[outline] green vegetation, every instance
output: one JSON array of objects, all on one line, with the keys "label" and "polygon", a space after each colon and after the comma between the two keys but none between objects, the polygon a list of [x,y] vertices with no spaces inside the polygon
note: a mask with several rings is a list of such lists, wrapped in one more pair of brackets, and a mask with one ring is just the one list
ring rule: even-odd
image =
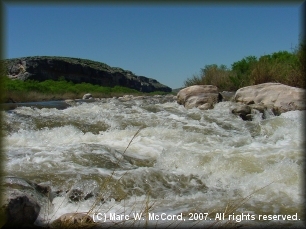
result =
[{"label": "green vegetation", "polygon": [[62,79],[58,81],[48,80],[40,82],[32,80],[23,81],[19,80],[13,80],[3,76],[4,85],[5,97],[4,101],[26,102],[29,101],[55,100],[70,99],[77,99],[81,98],[86,93],[91,93],[94,97],[101,98],[117,96],[121,96],[125,94],[140,95],[144,95],[166,94],[165,92],[154,92],[145,94],[136,90],[120,86],[110,87],[105,87],[88,83],[75,84]]},{"label": "green vegetation", "polygon": [[301,43],[297,49],[291,53],[286,51],[281,51],[273,53],[270,55],[261,56],[258,60],[255,56],[248,56],[239,61],[233,63],[230,69],[223,65],[218,66],[217,64],[207,65],[201,69],[199,75],[194,75],[190,78],[189,78],[184,82],[184,86],[186,87],[194,85],[215,85],[221,90],[234,91],[242,87],[264,83],[269,82],[276,82],[296,87],[306,88],[305,79],[304,80],[306,67],[305,66],[305,43]]}]

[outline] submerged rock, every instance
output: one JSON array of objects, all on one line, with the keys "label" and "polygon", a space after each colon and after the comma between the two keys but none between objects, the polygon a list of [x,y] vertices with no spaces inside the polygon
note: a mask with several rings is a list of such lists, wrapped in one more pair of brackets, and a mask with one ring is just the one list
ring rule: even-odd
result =
[{"label": "submerged rock", "polygon": [[33,225],[37,218],[39,214],[41,208],[36,199],[30,195],[18,190],[11,190],[6,192],[6,195],[4,199],[4,203],[2,204],[2,208],[3,208],[5,212],[6,222],[4,226],[8,228],[11,227],[15,226],[22,227],[26,226]]},{"label": "submerged rock", "polygon": [[86,200],[93,197],[97,195],[98,191],[99,191],[97,182],[93,180],[87,180],[83,181],[80,181],[75,184],[68,193],[68,197],[70,201],[75,202]]},{"label": "submerged rock", "polygon": [[84,94],[82,98],[83,99],[93,99],[93,96],[89,93],[85,94]]},{"label": "submerged rock", "polygon": [[185,105],[183,106],[188,109],[196,107],[198,107],[203,110],[212,109],[216,103],[220,102],[222,99],[222,95],[218,92],[218,88],[216,86],[210,85],[194,85],[183,89],[178,92],[177,97],[177,103],[181,105]]}]

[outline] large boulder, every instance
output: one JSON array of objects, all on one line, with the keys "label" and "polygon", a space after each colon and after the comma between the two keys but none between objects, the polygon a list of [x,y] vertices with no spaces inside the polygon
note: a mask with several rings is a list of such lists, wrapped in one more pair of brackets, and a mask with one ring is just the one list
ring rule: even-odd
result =
[{"label": "large boulder", "polygon": [[210,85],[194,85],[183,89],[178,92],[177,97],[177,103],[178,103],[188,109],[192,108],[197,107],[200,109],[205,110],[213,108],[215,104],[221,101],[222,101],[222,95],[218,92],[218,88],[216,86]]},{"label": "large boulder", "polygon": [[5,219],[5,223],[4,228],[21,227],[34,227],[34,222],[38,221],[43,220],[43,216],[47,211],[51,209],[51,190],[49,186],[43,185],[39,185],[21,178],[12,176],[9,176],[4,178],[3,186],[4,190],[2,198],[1,209],[1,213]]},{"label": "large boulder", "polygon": [[272,109],[274,114],[278,115],[285,112],[293,110],[305,110],[305,89],[293,87],[278,83],[265,83],[241,88],[236,92],[236,93],[234,98],[236,102],[240,102],[249,105],[253,104],[258,105],[265,106],[263,107]]}]

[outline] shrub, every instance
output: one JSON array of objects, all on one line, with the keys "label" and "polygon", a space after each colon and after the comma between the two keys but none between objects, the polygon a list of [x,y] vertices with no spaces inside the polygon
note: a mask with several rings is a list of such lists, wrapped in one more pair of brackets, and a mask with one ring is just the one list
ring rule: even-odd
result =
[{"label": "shrub", "polygon": [[254,67],[257,62],[257,58],[254,56],[247,56],[241,60],[233,63],[232,66],[232,74],[231,72],[230,80],[232,84],[232,88],[236,90],[242,87],[246,86],[251,85],[250,80],[250,74],[252,71]]},{"label": "shrub", "polygon": [[[12,80],[7,77],[3,77],[5,94],[3,100],[6,101],[10,98],[12,100],[18,102],[35,101],[48,100],[71,99],[81,98],[85,93],[91,93],[95,97],[101,97],[121,96],[125,94],[132,94],[136,95],[143,94],[149,94],[147,93],[143,93],[133,89],[120,86],[110,87],[106,87],[97,85],[93,85],[89,83],[85,83],[75,84],[62,79],[58,81],[47,80],[40,82],[32,80],[23,81],[19,80]],[[154,94],[167,94],[162,92],[154,92]]]},{"label": "shrub", "polygon": [[236,90],[242,87],[258,84],[269,82],[276,82],[296,87],[305,88],[306,84],[304,79],[306,72],[305,62],[306,62],[305,54],[306,46],[304,40],[295,51],[291,53],[286,51],[281,51],[273,53],[270,55],[261,56],[258,60],[255,56],[248,56],[239,61],[233,63],[231,69],[229,69],[224,65],[219,66],[215,64],[207,65],[200,71],[200,75],[194,75],[183,82],[185,87],[195,85],[208,84],[217,86],[221,90],[226,90],[231,91]]},{"label": "shrub", "polygon": [[220,65],[220,66],[213,64],[211,65],[207,65],[203,68],[201,69],[200,76],[196,75],[193,75],[193,77],[189,79],[187,79],[184,83],[185,86],[200,85],[214,85],[218,87],[221,90],[227,89],[228,87],[231,83],[229,76],[230,76],[231,72],[225,65]]}]

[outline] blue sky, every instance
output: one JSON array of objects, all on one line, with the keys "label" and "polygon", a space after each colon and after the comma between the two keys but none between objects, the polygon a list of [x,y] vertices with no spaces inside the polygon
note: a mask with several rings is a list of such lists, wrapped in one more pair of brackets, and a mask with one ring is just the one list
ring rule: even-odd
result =
[{"label": "blue sky", "polygon": [[229,67],[235,62],[249,55],[259,56],[283,50],[292,51],[298,44],[301,33],[301,27],[302,11],[301,2],[282,4],[275,2],[271,4],[241,4],[237,3],[227,4],[187,4],[170,3],[166,4],[107,4],[102,2],[98,4],[20,4],[13,4],[5,3],[4,58],[13,58],[29,56],[61,56],[83,58],[103,62],[113,67],[119,67],[131,71],[135,74],[153,78],[174,89],[182,87],[185,80],[198,72],[208,64],[223,64]]}]

